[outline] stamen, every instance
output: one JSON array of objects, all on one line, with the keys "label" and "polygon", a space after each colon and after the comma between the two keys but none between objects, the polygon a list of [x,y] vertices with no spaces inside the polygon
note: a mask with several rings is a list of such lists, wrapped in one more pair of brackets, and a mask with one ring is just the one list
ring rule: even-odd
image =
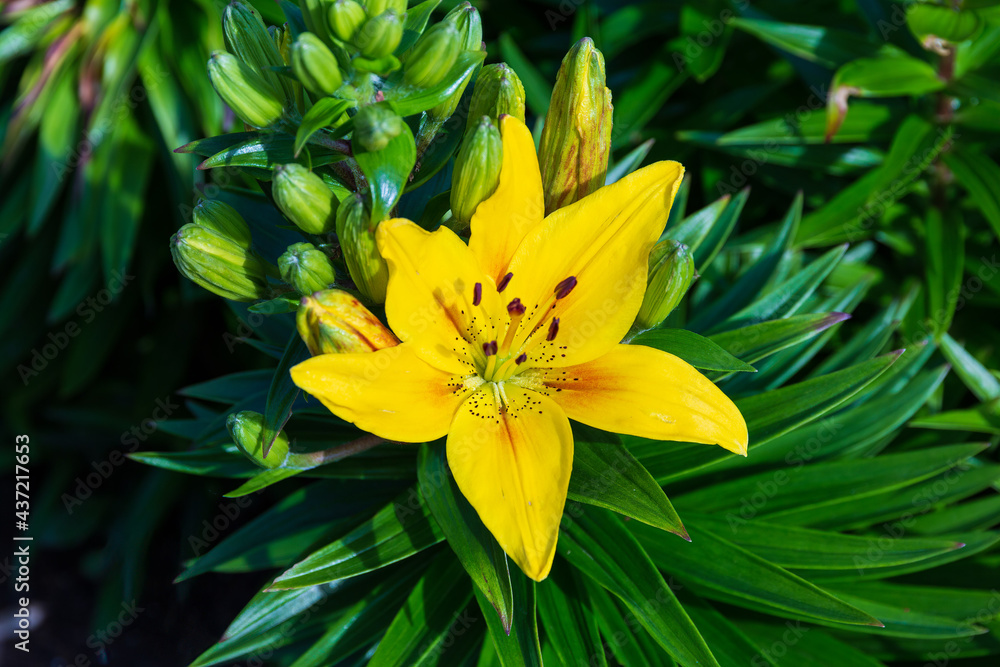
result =
[{"label": "stamen", "polygon": [[550,342],[554,340],[558,334],[559,328],[559,324],[560,318],[553,318],[550,324],[546,340]]},{"label": "stamen", "polygon": [[525,353],[520,354],[515,360],[516,364],[519,365],[523,363],[527,360],[527,354]]},{"label": "stamen", "polygon": [[487,357],[492,356],[497,354],[498,349],[498,345],[496,339],[487,343],[483,343],[482,347]]},{"label": "stamen", "polygon": [[473,304],[475,306],[479,306],[481,302],[482,298],[482,284],[477,282],[474,287]]},{"label": "stamen", "polygon": [[560,299],[564,298],[570,294],[577,284],[577,280],[575,276],[571,276],[558,283],[555,289],[555,298]]},{"label": "stamen", "polygon": [[509,272],[502,278],[497,286],[497,292],[503,292],[509,283],[513,276],[513,272]]},{"label": "stamen", "polygon": [[521,302],[519,298],[514,298],[507,306],[507,310],[511,317],[520,316],[524,314],[526,310],[526,308]]}]

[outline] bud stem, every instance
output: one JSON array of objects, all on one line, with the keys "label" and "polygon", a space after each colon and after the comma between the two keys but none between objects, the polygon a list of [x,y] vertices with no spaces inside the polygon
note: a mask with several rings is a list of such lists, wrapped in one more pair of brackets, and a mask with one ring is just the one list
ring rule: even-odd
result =
[{"label": "bud stem", "polygon": [[363,452],[387,441],[383,438],[369,434],[357,439],[328,449],[314,452],[293,454],[289,456],[289,467],[313,467],[341,460],[350,456]]}]

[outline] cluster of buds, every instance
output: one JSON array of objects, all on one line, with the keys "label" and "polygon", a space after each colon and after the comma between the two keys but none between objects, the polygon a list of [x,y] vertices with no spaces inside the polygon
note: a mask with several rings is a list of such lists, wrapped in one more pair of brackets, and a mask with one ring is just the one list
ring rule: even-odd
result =
[{"label": "cluster of buds", "polygon": [[222,297],[236,301],[254,301],[269,296],[268,276],[274,269],[250,249],[251,237],[246,221],[231,207],[218,201],[204,201],[194,208],[193,222],[185,225],[171,238],[170,247],[174,262],[182,274],[204,288]]}]

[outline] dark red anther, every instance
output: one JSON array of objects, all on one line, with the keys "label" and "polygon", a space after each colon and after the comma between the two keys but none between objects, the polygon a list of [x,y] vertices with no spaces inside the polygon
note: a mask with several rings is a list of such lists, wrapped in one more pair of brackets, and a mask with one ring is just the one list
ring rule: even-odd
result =
[{"label": "dark red anther", "polygon": [[508,313],[512,317],[524,315],[526,308],[521,302],[519,298],[514,298],[507,306]]},{"label": "dark red anther", "polygon": [[489,342],[482,345],[484,352],[487,357],[497,354],[498,348],[498,344],[496,340]]},{"label": "dark red anther", "polygon": [[513,276],[513,272],[509,272],[502,278],[497,286],[497,291],[500,292],[504,291]]},{"label": "dark red anther", "polygon": [[549,326],[549,329],[546,338],[546,340],[550,342],[554,340],[558,334],[559,328],[559,318],[553,318]]},{"label": "dark red anther", "polygon": [[473,305],[476,306],[480,305],[482,297],[482,284],[477,282],[474,287],[473,301]]},{"label": "dark red anther", "polygon": [[527,357],[526,353],[521,353],[515,360],[516,364],[519,365],[527,361]]},{"label": "dark red anther", "polygon": [[558,284],[555,289],[555,295],[556,299],[560,299],[564,298],[570,294],[577,284],[577,280],[574,275],[565,279]]}]

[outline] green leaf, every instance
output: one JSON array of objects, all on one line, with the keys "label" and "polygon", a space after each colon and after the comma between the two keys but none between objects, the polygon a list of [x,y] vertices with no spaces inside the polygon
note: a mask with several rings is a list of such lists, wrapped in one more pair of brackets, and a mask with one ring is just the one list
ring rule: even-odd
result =
[{"label": "green leaf", "polygon": [[[838,640],[817,628],[803,627],[801,622],[787,622],[782,624],[768,623],[765,618],[756,619],[742,618],[738,623],[741,630],[760,647],[760,656],[765,658],[780,657],[781,661],[773,664],[789,665],[794,663],[795,667],[842,667],[846,665],[853,667],[885,667],[885,665],[866,653],[843,641]],[[763,667],[763,663],[758,661],[757,667]],[[848,641],[857,636],[852,634]]]},{"label": "green leaf", "polygon": [[338,119],[349,109],[356,105],[354,101],[325,97],[318,100],[303,117],[301,123],[296,132],[294,146],[294,154],[297,158],[302,149],[314,134]]},{"label": "green leaf", "polygon": [[[402,85],[402,69],[391,79],[396,85],[385,90],[385,99],[398,114],[404,117],[414,115],[435,107],[451,97],[465,84],[467,78],[480,66],[486,55],[485,51],[466,51],[461,53],[450,70],[438,84],[429,88],[418,88]],[[414,146],[412,136],[410,140],[411,147]]]},{"label": "green leaf", "polygon": [[244,483],[235,489],[222,495],[227,498],[237,498],[246,496],[257,492],[279,482],[297,475],[305,471],[307,468],[280,467],[260,471]]},{"label": "green leaf", "polygon": [[659,239],[671,239],[684,244],[692,251],[697,250],[709,232],[714,228],[729,205],[731,200],[730,195],[724,195],[712,203],[684,219],[678,224],[674,226],[668,226]]},{"label": "green leaf", "polygon": [[861,35],[839,29],[746,18],[737,18],[732,21],[733,26],[748,33],[777,48],[796,56],[832,69],[855,59],[898,55],[902,53],[898,48],[884,41],[874,42]]},{"label": "green leaf", "polygon": [[[603,510],[590,508],[575,518],[564,515],[557,547],[559,553],[584,574],[621,599],[640,623],[661,646],[684,667],[696,665],[718,665],[709,648],[661,575],[656,569],[643,548],[615,516]],[[683,544],[688,544],[671,536],[670,540]],[[648,528],[662,536],[660,529]],[[659,604],[648,604],[654,598]]]},{"label": "green leaf", "polygon": [[390,140],[381,151],[366,151],[357,141],[353,142],[354,156],[368,182],[372,205],[371,219],[373,224],[391,217],[391,213],[403,191],[416,160],[416,149],[413,135],[408,126],[403,124],[401,132]]},{"label": "green leaf", "polygon": [[548,579],[536,586],[538,609],[547,638],[554,648],[562,665],[569,667],[576,665],[607,666],[595,616],[591,613],[589,597],[577,573],[560,562],[553,569]]},{"label": "green leaf", "polygon": [[[575,424],[573,468],[568,493],[569,500],[605,508],[670,532],[687,540],[687,534],[679,517],[662,489],[645,469],[623,445],[616,435],[603,433]],[[576,504],[567,506],[567,512],[574,516],[580,509]]]},{"label": "green leaf", "polygon": [[505,632],[509,634],[514,611],[510,574],[506,555],[490,532],[486,529],[475,510],[460,492],[448,469],[444,443],[421,445],[417,470],[421,495],[429,507],[452,549],[482,595],[487,599],[498,614]]},{"label": "green leaf", "polygon": [[983,530],[996,524],[1000,515],[1000,495],[994,493],[989,496],[917,516],[911,528],[913,532],[928,535]]},{"label": "green leaf", "polygon": [[536,584],[523,575],[520,570],[516,569],[510,573],[514,604],[514,615],[510,631],[506,630],[500,621],[499,616],[492,611],[492,604],[482,593],[477,586],[474,591],[480,608],[486,620],[489,636],[501,667],[541,667],[542,660],[536,613]]},{"label": "green leaf", "polygon": [[730,516],[726,519],[712,515],[685,513],[689,520],[720,535],[774,564],[788,569],[823,570],[858,570],[913,563],[961,548],[962,544],[949,539],[907,538],[884,540],[874,537],[850,535],[800,528]]},{"label": "green leaf", "polygon": [[658,329],[645,332],[632,339],[630,343],[649,346],[672,354],[682,359],[696,368],[724,372],[756,372],[755,368],[735,357],[714,341],[684,329]]},{"label": "green leaf", "polygon": [[394,53],[398,56],[402,56],[417,40],[423,32],[435,8],[439,5],[441,0],[426,0],[406,10],[402,38]]},{"label": "green leaf", "polygon": [[275,373],[270,369],[238,372],[223,376],[204,382],[186,387],[176,392],[184,396],[228,404],[236,404],[250,394],[263,393],[267,390]]},{"label": "green leaf", "polygon": [[174,149],[175,153],[187,154],[192,153],[207,158],[218,154],[228,149],[245,144],[251,141],[260,139],[270,134],[262,132],[251,131],[218,135],[194,141]]},{"label": "green leaf", "polygon": [[834,78],[833,89],[850,88],[852,95],[863,97],[890,97],[904,95],[921,95],[942,89],[945,84],[930,64],[925,61],[901,55],[885,58],[865,58],[854,60],[842,66],[837,72]]},{"label": "green leaf", "polygon": [[1000,237],[1000,193],[994,185],[1000,181],[1000,167],[988,155],[966,148],[955,147],[942,155],[945,163],[955,176],[955,181],[967,191],[998,237]]},{"label": "green leaf", "polygon": [[838,590],[837,595],[847,602],[869,613],[883,622],[884,626],[878,633],[883,636],[909,637],[922,639],[967,637],[986,633],[988,629],[972,624],[958,622],[954,619],[938,615],[932,612],[923,612],[912,608],[912,602],[901,605],[888,604],[856,595],[852,592]]},{"label": "green leaf", "polygon": [[588,593],[601,634],[616,659],[623,665],[640,665],[652,667],[675,667],[676,663],[634,622],[634,616],[628,616],[630,622],[626,622],[626,614],[619,609],[610,593],[590,580],[584,580],[583,583]]},{"label": "green leaf", "polygon": [[743,189],[729,202],[724,211],[710,228],[697,245],[689,247],[693,255],[697,271],[705,272],[735,228],[737,222],[749,195],[749,189]]},{"label": "green leaf", "polygon": [[713,652],[723,665],[751,665],[751,667],[763,667],[776,664],[768,658],[766,653],[759,652],[753,642],[745,633],[711,605],[708,601],[688,593],[680,597],[685,609],[699,628]]},{"label": "green leaf", "polygon": [[298,588],[331,582],[365,573],[409,557],[443,540],[444,535],[415,489],[411,488],[344,537],[318,550],[277,577],[269,590]]},{"label": "green leaf", "polygon": [[981,401],[987,402],[1000,397],[1000,383],[994,375],[949,335],[945,332],[940,339],[940,350],[952,365],[956,373],[971,392]]},{"label": "green leaf", "polygon": [[691,530],[692,542],[671,544],[643,525],[637,524],[630,527],[658,567],[706,590],[708,596],[739,604],[749,603],[783,616],[790,614],[818,621],[877,626],[881,625],[875,618],[807,581],[771,563],[701,527]]},{"label": "green leaf", "polygon": [[732,355],[737,356],[750,363],[756,362],[780,351],[810,339],[832,326],[850,318],[846,313],[817,313],[796,315],[780,319],[763,322],[712,335],[708,339]]},{"label": "green leaf", "polygon": [[675,52],[675,63],[680,64],[676,57],[679,53],[684,55],[683,64],[690,71],[698,82],[704,82],[716,72],[722,63],[732,32],[732,10],[726,0],[710,0],[706,2],[682,5],[680,12],[680,27],[686,49]]},{"label": "green leaf", "polygon": [[[966,431],[991,434],[1000,434],[1000,419],[988,413],[981,407],[967,410],[954,410],[916,418],[908,424],[912,427],[945,430]],[[999,405],[994,400],[993,405],[994,409]]]},{"label": "green leaf", "polygon": [[836,504],[904,487],[949,469],[983,450],[982,445],[954,445],[858,460],[831,461],[762,472],[692,491],[677,498],[677,504],[692,511],[709,512],[727,512],[737,523],[762,516],[773,516],[777,521],[796,525],[796,517],[807,515],[816,507]]},{"label": "green leaf", "polygon": [[377,649],[368,664],[372,667],[414,667],[421,665],[434,664],[434,658],[446,649],[441,645],[448,637],[452,628],[467,630],[469,621],[461,617],[462,611],[472,597],[472,591],[460,565],[450,553],[442,552],[435,559],[415,586],[388,628]]},{"label": "green leaf", "polygon": [[225,149],[209,157],[198,166],[199,170],[230,166],[243,168],[256,177],[270,181],[273,166],[295,162],[311,168],[327,165],[345,159],[346,155],[326,148],[315,146],[310,147],[303,155],[296,157],[295,150],[295,138],[291,135],[274,133],[261,136]]},{"label": "green leaf", "polygon": [[[604,185],[609,185],[616,182],[627,175],[631,173],[639,167],[655,143],[655,139],[649,139],[641,144],[631,151],[619,161],[609,168]],[[675,207],[678,205],[675,198]]]},{"label": "green leaf", "polygon": [[266,456],[282,428],[291,415],[293,405],[300,391],[291,378],[290,369],[295,365],[309,358],[309,351],[296,330],[292,335],[275,372],[268,392],[264,418],[263,430],[261,434],[264,456]]},{"label": "green leaf", "polygon": [[978,14],[973,11],[963,11],[956,8],[918,3],[906,11],[906,21],[911,31],[920,43],[929,37],[935,37],[956,44],[968,40],[978,32],[981,26]]},{"label": "green leaf", "polygon": [[959,213],[955,211],[943,212],[939,209],[931,207],[925,214],[927,264],[925,268],[926,279],[928,286],[928,309],[935,335],[940,335],[947,331],[950,327],[959,299],[963,272],[964,256],[963,224]]}]

